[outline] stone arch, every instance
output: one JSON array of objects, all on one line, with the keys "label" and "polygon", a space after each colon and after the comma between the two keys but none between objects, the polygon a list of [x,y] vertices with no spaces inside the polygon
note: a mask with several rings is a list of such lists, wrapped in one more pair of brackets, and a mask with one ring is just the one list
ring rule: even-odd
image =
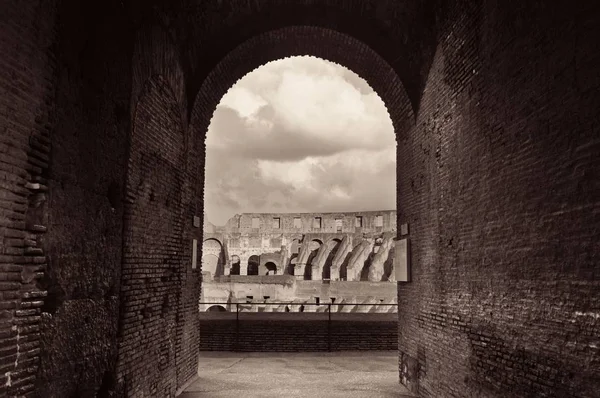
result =
[{"label": "stone arch", "polygon": [[264,266],[268,272],[266,273],[270,275],[278,273],[277,272],[277,266],[274,262],[270,261],[264,264]]},{"label": "stone arch", "polygon": [[312,263],[315,259],[319,251],[323,245],[323,241],[319,239],[312,239],[308,242],[310,253],[305,265],[304,272],[304,280],[312,280]]},{"label": "stone arch", "polygon": [[260,261],[260,257],[257,255],[253,255],[248,258],[247,269],[247,275],[258,275],[259,271]]},{"label": "stone arch", "polygon": [[202,273],[207,275],[206,279],[210,280],[215,277],[219,262],[219,257],[213,254],[204,254],[202,258]]},{"label": "stone arch", "polygon": [[[192,88],[189,103],[191,108],[189,129],[192,141],[192,152],[200,154],[205,148],[205,137],[214,112],[221,99],[237,81],[253,70],[271,61],[301,55],[315,56],[343,66],[354,72],[366,81],[380,97],[384,103],[393,125],[396,137],[403,138],[415,124],[415,115],[413,106],[396,71],[377,53],[363,42],[347,34],[335,30],[313,26],[289,26],[284,28],[262,32],[246,40],[241,40],[217,62],[210,72],[193,77],[194,81],[200,82],[197,89]],[[197,185],[203,184],[205,175],[204,162],[197,160],[189,165],[195,171]],[[293,254],[287,272],[294,275]]]},{"label": "stone arch", "polygon": [[287,264],[285,264],[284,273],[290,275],[294,275],[294,269],[301,247],[301,238],[294,238],[290,244],[290,256]]},{"label": "stone arch", "polygon": [[[373,4],[344,2],[335,4],[303,5],[292,6],[288,4],[284,7],[270,6],[259,10],[253,9],[246,18],[236,19],[237,31],[227,29],[213,33],[212,45],[200,44],[185,50],[187,64],[194,66],[189,94],[190,104],[206,78],[219,62],[236,49],[240,44],[271,32],[275,42],[288,41],[289,36],[285,31],[294,28],[308,28],[318,31],[328,30],[344,34],[366,44],[388,62],[405,84],[411,101],[417,109],[422,88],[426,79],[435,44],[435,19],[431,6],[403,5],[403,15],[397,15],[398,9],[379,2],[375,8]],[[386,19],[387,29],[392,24],[396,25],[392,32],[388,31],[383,36],[379,22]],[[320,46],[329,47],[322,42],[329,39],[322,33]],[[269,47],[269,52],[280,51],[275,47]],[[291,45],[300,45],[299,40]],[[398,20],[403,20],[402,24],[398,24]],[[419,37],[414,37],[418,31]]]},{"label": "stone arch", "polygon": [[213,305],[209,307],[208,307],[206,311],[207,312],[227,312],[227,309],[221,305]]},{"label": "stone arch", "polygon": [[237,255],[232,255],[231,258],[231,269],[230,274],[233,275],[240,275],[240,271],[241,261],[239,256]]},{"label": "stone arch", "polygon": [[[210,274],[210,278],[218,277],[224,274],[225,262],[226,264],[225,254],[222,243],[217,238],[211,238],[204,240],[202,247],[202,274]],[[206,257],[207,262],[204,261]]]},{"label": "stone arch", "polygon": [[348,266],[354,252],[359,249],[362,242],[362,240],[357,240],[352,243],[352,248],[347,254],[340,268],[340,280],[347,280],[348,275],[347,274]]},{"label": "stone arch", "polygon": [[335,256],[337,252],[341,245],[341,239],[337,238],[333,238],[328,240],[326,244],[327,244],[329,252],[325,261],[322,272],[322,279],[325,280],[331,279],[331,267]]}]

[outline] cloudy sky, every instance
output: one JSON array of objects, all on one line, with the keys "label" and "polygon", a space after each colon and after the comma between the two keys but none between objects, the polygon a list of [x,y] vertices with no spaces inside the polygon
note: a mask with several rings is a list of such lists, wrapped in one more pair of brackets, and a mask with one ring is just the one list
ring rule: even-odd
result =
[{"label": "cloudy sky", "polygon": [[222,99],[215,112],[207,134],[205,205],[206,218],[215,225],[223,225],[233,214],[247,212],[319,212],[394,209],[396,190],[396,146],[392,124],[383,102],[361,77],[341,66],[313,57],[295,57],[269,63],[248,74],[231,88]]}]

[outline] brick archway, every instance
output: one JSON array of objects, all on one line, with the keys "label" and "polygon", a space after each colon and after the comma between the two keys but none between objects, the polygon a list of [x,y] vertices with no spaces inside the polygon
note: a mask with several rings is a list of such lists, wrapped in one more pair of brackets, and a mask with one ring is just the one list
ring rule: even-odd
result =
[{"label": "brick archway", "polygon": [[[203,198],[205,172],[204,167],[205,141],[206,134],[216,108],[221,99],[236,82],[252,71],[271,61],[297,56],[314,56],[340,65],[352,71],[365,80],[382,99],[392,122],[397,140],[404,138],[415,125],[415,113],[412,103],[418,102],[410,99],[399,76],[386,60],[364,43],[351,36],[334,30],[313,26],[293,26],[261,33],[241,43],[223,58],[205,78],[192,102],[189,127],[193,150],[198,153],[193,168],[196,172],[196,183],[197,197]],[[204,203],[200,198],[197,207],[203,209]]]},{"label": "brick archway", "polygon": [[[418,2],[364,0],[146,1],[93,1],[82,8],[77,1],[52,2],[7,0],[0,47],[7,61],[0,66],[0,165],[0,257],[6,362],[0,381],[0,395],[95,396],[105,394],[170,396],[197,372],[199,270],[191,266],[192,239],[202,242],[202,229],[193,229],[193,216],[202,214],[203,139],[217,102],[239,77],[270,60],[307,53],[344,65],[365,78],[385,101],[398,135],[398,221],[410,223],[412,279],[398,291],[400,381],[422,395],[447,396],[458,390],[466,396],[544,395],[589,396],[598,390],[598,350],[593,349],[600,322],[591,305],[600,301],[597,240],[598,110],[600,10],[597,2],[558,2],[550,7],[540,0],[514,5],[504,2],[437,0]],[[185,211],[181,226],[182,251],[171,262],[186,264],[183,272],[143,278],[152,265],[141,261],[139,273],[131,269],[138,253],[122,241],[132,238],[144,243],[145,235],[124,227],[125,180],[129,135],[140,101],[150,106],[150,96],[171,91],[151,114],[177,108],[148,130],[155,136],[163,126],[179,125],[191,140],[182,163]],[[174,358],[169,343],[140,344],[147,332],[133,334],[136,327],[163,334],[174,307],[179,307]],[[155,288],[150,301],[139,285],[176,284],[180,300],[174,303]],[[378,61],[377,53],[396,71],[408,94],[393,95],[397,80],[384,78],[385,64]],[[167,206],[160,193],[170,189],[155,183],[153,206]],[[144,87],[156,74],[163,77],[151,95]],[[375,50],[375,57],[359,51],[360,41]],[[403,120],[412,127],[404,140]],[[418,119],[401,117],[418,109]],[[524,371],[512,365],[527,359]],[[114,361],[117,351],[121,362],[116,371]]]},{"label": "brick archway", "polygon": [[397,136],[404,134],[415,124],[415,113],[400,77],[386,61],[367,45],[349,35],[328,29],[310,26],[295,26],[266,32],[242,43],[222,59],[206,77],[199,89],[192,106],[190,121],[190,126],[194,131],[194,142],[202,145],[214,111],[223,96],[236,82],[250,72],[268,62],[289,57],[306,55],[320,58],[344,66],[357,74],[366,81],[382,99],[386,106]]}]

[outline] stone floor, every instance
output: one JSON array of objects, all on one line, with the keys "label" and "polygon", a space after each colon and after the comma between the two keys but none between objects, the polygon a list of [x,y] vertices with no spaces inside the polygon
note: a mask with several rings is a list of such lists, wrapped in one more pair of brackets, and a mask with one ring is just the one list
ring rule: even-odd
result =
[{"label": "stone floor", "polygon": [[198,378],[179,395],[180,398],[223,397],[248,398],[256,397],[267,398],[316,397],[339,398],[367,397],[372,398],[413,397],[398,381],[398,357],[396,351],[374,352],[305,353],[254,353],[202,352],[199,361]]}]

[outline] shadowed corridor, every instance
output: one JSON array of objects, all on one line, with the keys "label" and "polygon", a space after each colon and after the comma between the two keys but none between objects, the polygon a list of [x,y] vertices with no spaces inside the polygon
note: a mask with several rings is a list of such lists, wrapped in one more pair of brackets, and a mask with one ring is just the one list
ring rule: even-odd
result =
[{"label": "shadowed corridor", "polygon": [[[208,358],[221,371],[202,374],[185,394],[235,394],[263,383],[275,397],[279,388],[336,394],[403,394],[406,389],[425,397],[519,397],[596,398],[600,389],[600,50],[600,1],[384,0],[226,0],[88,0],[2,0],[0,12],[0,396],[59,398],[171,397],[197,375],[200,334],[198,303],[201,293],[206,134],[218,103],[238,80],[267,62],[297,56],[312,56],[336,63],[360,75],[383,101],[393,125],[396,149],[396,224],[408,226],[410,279],[397,284],[397,351],[394,358],[295,356]],[[240,227],[240,243],[253,231],[250,225]],[[224,264],[217,256],[209,262],[217,271]],[[352,373],[364,366],[385,371]],[[236,274],[249,265],[237,259]],[[381,383],[368,383],[366,376],[381,377]],[[342,378],[350,390],[337,393]],[[230,371],[238,381],[225,384]],[[341,267],[340,276],[357,271]],[[322,368],[332,377],[313,373]]]}]

